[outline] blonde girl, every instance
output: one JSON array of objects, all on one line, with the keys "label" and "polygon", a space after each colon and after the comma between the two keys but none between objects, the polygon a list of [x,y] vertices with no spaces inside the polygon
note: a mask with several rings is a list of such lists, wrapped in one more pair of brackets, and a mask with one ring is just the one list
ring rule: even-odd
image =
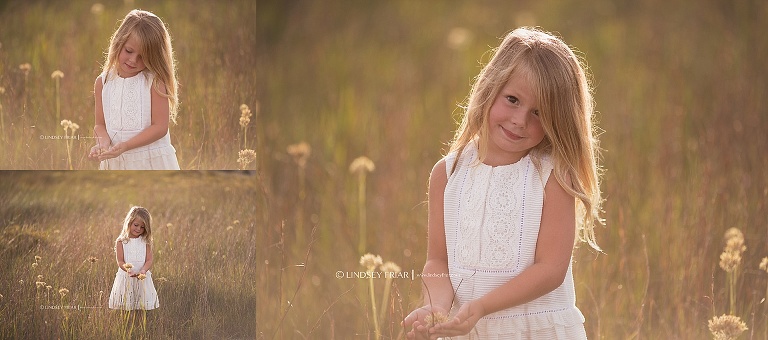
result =
[{"label": "blonde girl", "polygon": [[171,144],[168,126],[170,120],[175,123],[178,107],[176,72],[170,36],[162,20],[150,12],[139,10],[131,10],[112,36],[102,73],[97,78],[94,85],[95,107],[95,120],[94,133],[98,143],[90,149],[88,158],[100,162],[99,169],[120,170],[148,170],[155,169],[178,170],[179,166],[174,148]]},{"label": "blonde girl", "polygon": [[115,251],[118,268],[109,300],[109,308],[124,310],[151,310],[159,307],[159,302],[152,278],[151,268],[153,264],[152,247],[152,222],[151,215],[145,207],[134,206],[129,211],[124,220],[122,230],[115,243]]},{"label": "blonde girl", "polygon": [[508,34],[475,80],[462,121],[447,156],[437,163],[431,173],[429,189],[428,252],[424,271],[424,305],[410,313],[403,322],[411,339],[448,337],[458,339],[585,339],[584,317],[576,306],[571,264],[572,251],[579,240],[598,250],[593,227],[602,221],[599,214],[602,201],[599,185],[598,147],[594,132],[591,88],[582,62],[561,39],[539,29],[519,28]]}]

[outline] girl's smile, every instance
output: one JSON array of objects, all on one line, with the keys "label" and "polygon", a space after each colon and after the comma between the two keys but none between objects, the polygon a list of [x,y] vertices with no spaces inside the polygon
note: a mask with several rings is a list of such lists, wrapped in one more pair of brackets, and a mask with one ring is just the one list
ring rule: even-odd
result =
[{"label": "girl's smile", "polygon": [[128,78],[134,76],[146,68],[141,54],[139,48],[141,45],[139,39],[132,33],[124,45],[118,56],[119,66],[119,75],[124,78]]},{"label": "girl's smile", "polygon": [[490,109],[488,121],[488,152],[484,161],[488,165],[495,166],[511,164],[516,162],[528,154],[529,150],[536,146],[544,139],[545,135],[539,116],[538,101],[531,87],[524,71],[519,71],[512,75],[496,97]]}]

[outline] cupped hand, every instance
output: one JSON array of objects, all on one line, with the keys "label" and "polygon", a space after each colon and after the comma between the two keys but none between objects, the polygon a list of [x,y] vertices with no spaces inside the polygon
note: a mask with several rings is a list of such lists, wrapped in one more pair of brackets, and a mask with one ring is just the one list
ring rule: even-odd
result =
[{"label": "cupped hand", "polygon": [[97,144],[91,148],[88,155],[88,159],[94,161],[99,161],[99,156],[109,147],[101,147],[103,146]]},{"label": "cupped hand", "polygon": [[406,334],[407,339],[416,339],[420,340],[425,339],[430,339],[430,330],[434,324],[428,322],[428,319],[434,319],[434,316],[438,314],[447,315],[448,311],[444,308],[432,305],[425,305],[414,310],[405,318],[401,324],[406,330],[411,329]]},{"label": "cupped hand", "polygon": [[124,143],[121,142],[116,144],[107,150],[101,153],[97,158],[101,161],[108,159],[114,158],[120,156],[123,152],[127,151]]},{"label": "cupped hand", "polygon": [[430,338],[435,339],[439,337],[448,337],[468,334],[475,326],[480,319],[486,315],[485,310],[481,303],[477,300],[472,300],[462,305],[454,317],[446,322],[435,325],[430,331]]}]

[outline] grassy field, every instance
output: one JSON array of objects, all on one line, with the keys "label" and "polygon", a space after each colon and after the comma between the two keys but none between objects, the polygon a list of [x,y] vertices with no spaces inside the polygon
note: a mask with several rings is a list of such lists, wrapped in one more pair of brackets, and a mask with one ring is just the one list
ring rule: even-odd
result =
[{"label": "grassy field", "polygon": [[[588,336],[597,339],[700,339],[709,337],[707,320],[730,311],[728,276],[718,265],[726,230],[737,226],[744,234],[747,249],[736,272],[734,311],[749,327],[741,339],[768,338],[768,274],[757,266],[768,253],[768,112],[767,23],[768,4],[756,1],[678,3],[665,1],[560,1],[548,2],[464,1],[314,2],[307,1],[235,2],[225,6],[212,1],[104,2],[101,12],[90,2],[9,1],[0,5],[0,151],[1,169],[68,169],[67,146],[62,140],[39,139],[41,135],[64,135],[58,120],[68,118],[81,126],[77,133],[87,138],[93,125],[92,87],[110,34],[131,7],[147,8],[164,19],[173,35],[181,83],[179,124],[170,129],[182,169],[237,169],[237,152],[246,147],[258,151],[251,173],[118,174],[45,172],[1,173],[0,218],[0,293],[1,337],[35,332],[42,337],[110,337],[121,334],[120,316],[103,308],[81,312],[38,309],[42,298],[31,281],[41,274],[47,283],[71,290],[64,303],[95,305],[97,292],[109,290],[115,268],[110,248],[129,203],[146,205],[158,220],[156,276],[169,278],[159,286],[161,308],[151,315],[150,333],[160,338],[369,338],[374,331],[366,280],[334,276],[366,270],[358,264],[358,180],[348,169],[355,157],[368,156],[377,166],[366,180],[368,250],[398,264],[406,272],[419,273],[425,257],[426,186],[429,169],[444,153],[472,80],[502,35],[520,25],[537,25],[560,34],[586,58],[593,73],[603,152],[606,227],[596,231],[605,255],[578,248],[574,266],[578,305],[585,315]],[[399,338],[399,318],[418,302],[419,280],[394,279],[389,306],[379,323],[385,338]],[[84,158],[91,141],[85,138],[72,142],[73,169],[96,169]],[[260,110],[247,129],[248,145],[238,121],[241,103]],[[305,141],[312,149],[303,166],[288,151],[288,146]],[[55,70],[62,70],[59,115],[56,110]],[[379,309],[386,280],[374,281]],[[30,268],[35,255],[44,257],[36,272]],[[82,262],[90,255],[100,259],[93,265]],[[27,75],[18,66],[29,62]]]}]

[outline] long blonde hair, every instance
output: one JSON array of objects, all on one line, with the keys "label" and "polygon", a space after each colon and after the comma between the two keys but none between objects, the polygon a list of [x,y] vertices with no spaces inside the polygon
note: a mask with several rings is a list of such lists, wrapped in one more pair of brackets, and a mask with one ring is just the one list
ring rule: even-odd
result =
[{"label": "long blonde hair", "polygon": [[128,243],[131,223],[137,218],[144,222],[145,226],[145,232],[141,236],[147,244],[152,244],[152,220],[151,215],[146,208],[138,206],[133,206],[127,214],[124,220],[122,230],[116,241],[119,241],[123,243]]},{"label": "long blonde hair", "polygon": [[[178,111],[178,84],[176,78],[175,60],[171,43],[171,38],[162,20],[151,12],[140,10],[132,10],[126,16],[111,37],[108,51],[103,69],[105,77],[117,67],[119,54],[132,33],[140,42],[140,52],[147,71],[154,75],[152,87],[159,93],[169,99],[170,118],[175,124]],[[160,83],[165,84],[165,91],[161,91]],[[109,80],[104,78],[104,82]]]},{"label": "long blonde hair", "polygon": [[[592,120],[594,113],[592,92],[584,61],[577,57],[568,45],[552,34],[535,28],[521,27],[507,34],[489,62],[476,78],[471,90],[460,126],[456,132],[449,151],[457,152],[457,159],[469,143],[477,139],[480,162],[486,157],[488,141],[488,120],[490,109],[497,95],[514,74],[526,75],[539,101],[540,120],[545,133],[545,139],[530,151],[537,166],[542,155],[550,155],[554,166],[553,172],[557,181],[569,194],[577,198],[577,238],[599,251],[594,232],[594,225],[605,221],[600,217],[602,201],[600,186],[599,148]],[[452,173],[459,162],[454,162]]]}]

